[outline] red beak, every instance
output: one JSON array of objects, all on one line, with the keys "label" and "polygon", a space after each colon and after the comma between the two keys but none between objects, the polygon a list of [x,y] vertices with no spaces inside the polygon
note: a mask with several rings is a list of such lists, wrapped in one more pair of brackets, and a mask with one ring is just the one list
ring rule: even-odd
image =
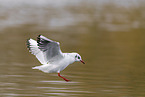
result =
[{"label": "red beak", "polygon": [[84,64],[86,63],[82,60],[80,61]]}]

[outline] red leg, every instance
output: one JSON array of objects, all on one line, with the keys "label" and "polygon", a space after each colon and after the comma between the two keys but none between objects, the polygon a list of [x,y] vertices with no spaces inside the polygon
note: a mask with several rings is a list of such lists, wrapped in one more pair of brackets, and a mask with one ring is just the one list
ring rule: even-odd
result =
[{"label": "red leg", "polygon": [[58,75],[58,76],[62,78],[66,81],[69,82],[67,81],[71,81],[61,76],[59,72]]}]

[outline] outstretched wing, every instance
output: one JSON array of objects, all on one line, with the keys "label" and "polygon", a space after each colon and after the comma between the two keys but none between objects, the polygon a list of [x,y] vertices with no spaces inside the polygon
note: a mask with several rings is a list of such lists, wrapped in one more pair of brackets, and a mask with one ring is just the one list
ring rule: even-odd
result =
[{"label": "outstretched wing", "polygon": [[59,42],[56,42],[49,39],[41,35],[40,34],[37,38],[38,48],[43,52],[45,60],[48,62],[50,60],[57,60],[63,57],[62,53],[60,49]]},{"label": "outstretched wing", "polygon": [[47,62],[45,60],[43,52],[38,48],[38,44],[35,40],[31,39],[28,39],[27,42],[27,48],[29,49],[29,53],[30,52],[34,55],[35,55],[37,59],[42,63],[40,64],[46,64]]}]

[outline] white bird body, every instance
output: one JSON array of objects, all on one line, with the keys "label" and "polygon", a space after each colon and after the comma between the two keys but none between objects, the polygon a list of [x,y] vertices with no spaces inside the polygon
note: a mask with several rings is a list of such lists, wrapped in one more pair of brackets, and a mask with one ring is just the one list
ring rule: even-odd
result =
[{"label": "white bird body", "polygon": [[46,73],[57,73],[65,69],[68,65],[73,63],[74,62],[75,62],[74,58],[72,56],[75,54],[73,53],[63,53],[63,57],[64,56],[61,60],[53,61],[53,60],[47,63],[48,64],[43,64],[40,66],[33,67],[33,69],[38,69]]},{"label": "white bird body", "polygon": [[83,64],[84,62],[83,60],[82,62],[81,56],[77,53],[62,53],[60,49],[59,42],[56,42],[49,39],[41,35],[40,34],[37,38],[37,41],[36,41],[32,39],[28,39],[27,42],[27,47],[28,47],[30,52],[34,55],[35,55],[38,60],[39,60],[42,65],[33,67],[32,69],[38,69],[46,73],[56,73],[54,72],[58,73],[58,76],[62,78],[66,81],[71,81],[65,78],[60,75],[60,71],[64,70],[69,64],[71,64],[76,61],[81,61]]}]

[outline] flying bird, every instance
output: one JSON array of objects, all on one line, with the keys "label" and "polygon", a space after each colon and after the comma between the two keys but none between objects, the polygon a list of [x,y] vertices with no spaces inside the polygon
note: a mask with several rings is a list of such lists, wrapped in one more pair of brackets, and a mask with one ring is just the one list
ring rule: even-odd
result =
[{"label": "flying bird", "polygon": [[61,49],[60,48],[59,42],[54,41],[47,38],[42,35],[40,35],[37,37],[37,41],[36,41],[32,39],[31,38],[27,40],[27,47],[31,53],[31,54],[35,55],[38,60],[40,61],[41,65],[39,66],[32,67],[32,69],[38,69],[46,73],[58,73],[58,76],[62,78],[63,79],[68,82],[69,80],[64,77],[60,75],[60,72],[65,69],[68,65],[74,63],[72,62],[78,61],[82,62],[84,65],[85,63],[82,59],[80,55],[77,53],[62,53]]}]

